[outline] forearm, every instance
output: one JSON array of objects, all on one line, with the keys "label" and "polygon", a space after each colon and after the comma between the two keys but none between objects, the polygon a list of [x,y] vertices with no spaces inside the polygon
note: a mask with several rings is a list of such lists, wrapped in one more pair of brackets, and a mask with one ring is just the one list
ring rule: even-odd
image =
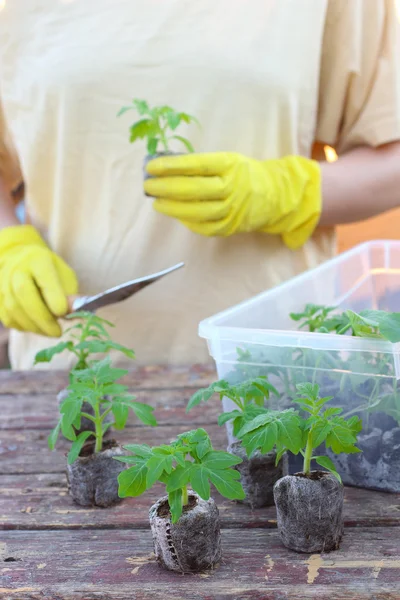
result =
[{"label": "forearm", "polygon": [[5,183],[0,176],[0,230],[6,227],[20,224],[19,223],[15,211],[15,204],[11,194]]},{"label": "forearm", "polygon": [[400,141],[377,148],[360,147],[341,157],[335,163],[321,163],[322,181],[322,213],[319,225],[329,226],[363,220],[400,206]]}]

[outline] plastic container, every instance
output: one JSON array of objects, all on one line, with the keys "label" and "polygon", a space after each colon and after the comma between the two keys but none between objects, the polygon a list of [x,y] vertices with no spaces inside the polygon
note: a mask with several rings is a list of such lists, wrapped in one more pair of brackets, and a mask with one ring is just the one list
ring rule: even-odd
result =
[{"label": "plastic container", "polygon": [[[363,454],[341,455],[334,458],[345,483],[366,488],[400,492],[400,345],[384,341],[333,334],[312,333],[295,329],[299,325],[290,319],[290,312],[300,312],[307,303],[337,306],[340,310],[351,309],[357,312],[364,309],[375,309],[400,312],[400,241],[373,241],[359,246],[281,285],[201,322],[199,328],[199,335],[207,340],[210,353],[216,363],[219,377],[234,382],[261,375],[266,375],[282,394],[278,403],[281,408],[291,406],[297,383],[306,381],[319,383],[322,394],[334,396],[332,404],[343,408],[343,416],[358,414],[363,420],[363,429],[358,444]],[[290,457],[291,472],[302,469],[298,457]],[[232,410],[232,404],[225,398],[223,410]]]}]

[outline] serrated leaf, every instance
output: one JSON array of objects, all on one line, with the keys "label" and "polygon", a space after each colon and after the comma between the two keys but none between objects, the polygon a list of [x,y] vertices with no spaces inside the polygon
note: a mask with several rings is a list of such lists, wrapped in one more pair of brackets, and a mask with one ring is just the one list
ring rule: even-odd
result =
[{"label": "serrated leaf", "polygon": [[351,446],[355,443],[356,439],[350,428],[344,423],[332,423],[332,428],[331,432],[327,435],[326,443],[327,447],[330,447],[335,454],[339,454],[345,451],[344,448]]},{"label": "serrated leaf", "polygon": [[146,485],[149,489],[159,478],[164,471],[169,475],[172,471],[173,459],[173,455],[160,455],[158,456],[152,456],[146,463],[147,468]]},{"label": "serrated leaf", "polygon": [[210,488],[209,479],[210,473],[208,469],[201,464],[193,464],[190,473],[190,482],[192,487],[199,495],[202,499],[207,500],[210,498]]},{"label": "serrated leaf", "polygon": [[202,464],[207,466],[207,468],[212,470],[225,469],[241,463],[243,460],[235,456],[228,452],[214,450],[207,453],[202,459]]},{"label": "serrated leaf", "polygon": [[86,440],[91,436],[94,436],[94,433],[90,431],[83,431],[77,436],[76,440],[72,443],[71,448],[68,454],[67,460],[68,464],[72,464],[78,457]]},{"label": "serrated leaf", "polygon": [[154,408],[146,404],[138,402],[130,402],[129,405],[134,412],[137,418],[143,423],[150,426],[156,426],[157,422],[153,414]]},{"label": "serrated leaf", "polygon": [[273,422],[268,425],[250,433],[245,435],[242,439],[243,446],[246,450],[247,455],[250,457],[256,450],[260,450],[261,454],[266,454],[272,450],[276,444],[278,430],[277,423]]},{"label": "serrated leaf", "polygon": [[119,486],[118,493],[119,497],[123,498],[128,497],[136,497],[141,495],[146,489],[146,482],[147,468],[145,463],[144,463],[122,471],[118,476],[118,482]]},{"label": "serrated leaf", "polygon": [[301,450],[302,444],[303,433],[299,423],[298,417],[294,413],[293,418],[283,418],[277,421],[278,429],[278,438],[292,453],[296,454]]},{"label": "serrated leaf", "polygon": [[218,416],[218,424],[219,426],[223,426],[225,424],[229,421],[233,420],[236,418],[242,418],[242,412],[238,410],[234,410],[230,412],[228,412],[222,413],[222,414]]},{"label": "serrated leaf", "polygon": [[[220,471],[209,471],[209,477],[211,481],[221,495],[231,500],[235,499],[240,500],[245,498],[245,493],[240,482],[236,479],[238,473],[230,469]],[[236,473],[236,475],[232,474]]]},{"label": "serrated leaf", "polygon": [[59,354],[67,350],[71,351],[74,346],[72,340],[67,342],[61,342],[52,347],[39,351],[35,356],[34,363],[35,365],[39,363],[49,363],[55,355]]},{"label": "serrated leaf", "polygon": [[181,121],[181,117],[179,113],[177,113],[171,109],[166,113],[165,117],[171,130],[175,130],[179,125]]},{"label": "serrated leaf", "polygon": [[191,470],[193,463],[186,461],[183,466],[178,466],[168,477],[166,490],[168,493],[176,490],[177,489],[182,488],[188,484],[190,477]]},{"label": "serrated leaf", "polygon": [[270,411],[266,411],[265,413],[257,415],[256,417],[249,422],[245,423],[245,424],[238,433],[237,436],[240,439],[242,439],[244,435],[252,431],[254,431],[261,427],[265,426],[270,423],[276,418],[274,414]]},{"label": "serrated leaf", "polygon": [[312,448],[316,448],[322,444],[326,439],[331,430],[332,427],[330,423],[324,420],[321,420],[313,426],[312,433],[311,432]]},{"label": "serrated leaf", "polygon": [[334,407],[330,407],[324,411],[323,415],[326,419],[333,416],[340,415],[343,411],[343,409],[342,408]]}]

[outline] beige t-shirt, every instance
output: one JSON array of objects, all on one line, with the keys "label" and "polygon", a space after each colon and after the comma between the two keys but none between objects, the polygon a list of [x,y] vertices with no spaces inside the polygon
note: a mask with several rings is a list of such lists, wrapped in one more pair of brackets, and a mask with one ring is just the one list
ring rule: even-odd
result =
[{"label": "beige t-shirt", "polygon": [[[142,189],[142,166],[145,144],[129,145],[128,128],[134,117],[133,112],[116,119],[118,109],[135,97],[147,99],[151,105],[164,103],[198,116],[203,128],[182,128],[198,151],[237,151],[262,160],[292,154],[311,156],[314,141],[335,145],[340,153],[360,144],[377,145],[400,138],[399,65],[394,0],[8,0],[0,15],[0,93],[4,113],[0,168],[7,180],[18,182],[16,151],[26,186],[29,217],[48,242],[77,272],[82,294],[92,293],[184,261],[187,267],[141,292],[131,299],[100,312],[116,324],[115,337],[120,342],[134,348],[141,363],[173,362],[186,363],[208,361],[207,344],[196,335],[199,321],[320,263],[334,254],[334,231],[320,231],[300,250],[292,253],[279,238],[257,233],[236,235],[227,239],[207,239],[194,234],[177,221],[156,213]],[[14,368],[30,368],[37,350],[49,344],[49,339],[13,331],[11,337],[11,360]],[[66,366],[67,357],[52,366]]]}]

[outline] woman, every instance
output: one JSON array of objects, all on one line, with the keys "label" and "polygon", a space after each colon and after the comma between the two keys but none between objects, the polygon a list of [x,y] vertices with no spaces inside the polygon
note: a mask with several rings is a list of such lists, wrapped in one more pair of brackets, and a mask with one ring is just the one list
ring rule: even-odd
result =
[{"label": "woman", "polygon": [[[314,266],[335,254],[334,224],[362,219],[400,205],[400,125],[398,32],[393,0],[201,0],[63,0],[12,0],[0,14],[0,37],[2,117],[0,239],[0,321],[12,329],[10,347],[13,368],[30,369],[36,351],[50,343],[46,336],[59,336],[68,293],[92,293],[185,260],[186,268],[166,278],[127,301],[100,313],[116,324],[115,339],[135,348],[141,363],[208,361],[207,347],[197,336],[198,321]],[[156,178],[146,182],[146,191],[156,197],[155,203],[144,195],[142,177],[143,145],[128,145],[128,116],[116,119],[117,110],[132,97],[146,98],[151,105],[164,103],[197,116],[203,128],[184,131],[200,155],[151,162],[147,168]],[[20,226],[16,220],[10,192],[24,179],[30,226]],[[314,161],[325,143],[336,147],[340,160],[331,164]],[[65,366],[65,358],[53,366]]]}]

